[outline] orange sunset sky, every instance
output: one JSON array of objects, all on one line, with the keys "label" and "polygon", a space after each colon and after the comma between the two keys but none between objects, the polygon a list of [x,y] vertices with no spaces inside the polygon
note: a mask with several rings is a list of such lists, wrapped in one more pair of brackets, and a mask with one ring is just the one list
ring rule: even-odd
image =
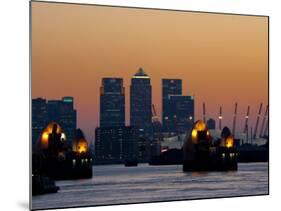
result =
[{"label": "orange sunset sky", "polygon": [[32,2],[32,98],[41,97],[49,99],[59,99],[63,96],[73,96],[78,114],[78,127],[85,131],[88,140],[92,140],[94,136],[94,129],[99,123],[99,89],[102,77],[120,77],[124,78],[126,105],[126,124],[129,125],[129,93],[130,79],[139,67],[143,67],[146,73],[151,77],[153,101],[156,107],[157,113],[161,118],[161,78],[179,78],[183,80],[183,95],[195,95],[195,119],[202,119],[202,101],[206,102],[207,117],[214,117],[217,121],[219,106],[223,105],[223,124],[232,128],[232,123],[234,103],[238,101],[237,131],[241,130],[244,125],[244,118],[247,106],[251,106],[250,126],[254,127],[258,110],[259,104],[263,103],[263,114],[268,101],[268,18],[266,17],[215,14],[158,10],[68,4]]}]

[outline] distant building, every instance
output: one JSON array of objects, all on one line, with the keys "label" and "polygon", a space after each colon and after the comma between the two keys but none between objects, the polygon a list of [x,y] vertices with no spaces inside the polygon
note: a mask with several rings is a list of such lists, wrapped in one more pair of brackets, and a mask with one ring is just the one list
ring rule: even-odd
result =
[{"label": "distant building", "polygon": [[48,116],[48,122],[56,122],[61,125],[64,131],[67,136],[68,143],[71,145],[74,140],[76,127],[77,127],[77,115],[73,105],[73,97],[72,97],[66,96],[68,97],[63,97],[62,100],[48,100],[47,104]]},{"label": "distant building", "polygon": [[182,80],[180,79],[162,79],[162,117],[163,131],[168,132],[175,132],[175,128],[173,122],[173,114],[171,111],[170,101],[170,97],[173,95],[182,95]]},{"label": "distant building", "polygon": [[103,78],[102,81],[102,85],[100,89],[100,127],[120,127],[125,126],[125,96],[123,84],[123,79],[121,78]]},{"label": "distant building", "polygon": [[152,107],[152,127],[153,133],[151,147],[151,156],[156,156],[160,155],[161,149],[161,143],[163,140],[162,124],[161,123],[155,109],[154,104]]},{"label": "distant building", "polygon": [[138,129],[136,130],[137,138],[137,153],[138,161],[141,162],[148,162],[151,154],[151,152],[152,141],[151,137],[148,137],[144,130],[145,129]]},{"label": "distant building", "polygon": [[32,145],[34,145],[37,141],[38,140],[41,133],[48,123],[47,100],[46,102],[46,99],[38,98],[34,99],[32,99]]},{"label": "distant building", "polygon": [[65,133],[67,134],[68,142],[72,144],[75,138],[75,131],[77,127],[77,112],[74,108],[74,101],[73,97],[68,96],[62,98],[60,108],[60,119],[58,122],[63,128]]},{"label": "distant building", "polygon": [[143,129],[145,134],[149,136],[151,135],[152,131],[152,100],[150,78],[144,71],[141,67],[134,76],[133,76],[131,80],[130,93],[130,125],[137,128],[142,129]]},{"label": "distant building", "polygon": [[192,128],[194,121],[194,100],[193,96],[172,95],[170,97],[170,111],[171,119],[174,124],[173,123],[172,130],[174,131],[178,134],[180,133],[184,133],[188,130]]},{"label": "distant building", "polygon": [[136,136],[137,131],[132,127],[99,127],[101,128],[96,128],[95,133],[95,158],[96,162],[107,163],[118,163],[123,162],[127,160],[137,159],[137,134]]},{"label": "distant building", "polygon": [[75,132],[77,125],[77,114],[74,108],[73,103],[73,97],[64,97],[60,100],[48,100],[40,98],[34,99],[32,101],[32,141],[35,145],[42,131],[47,125],[48,123],[53,122],[57,122],[63,129],[67,137],[68,142],[70,146],[74,140]]},{"label": "distant building", "polygon": [[48,122],[52,122],[53,121],[58,122],[60,120],[61,106],[61,100],[48,100],[47,102],[48,118]]},{"label": "distant building", "polygon": [[208,129],[215,130],[216,128],[216,121],[213,119],[211,118],[207,120],[207,125]]}]

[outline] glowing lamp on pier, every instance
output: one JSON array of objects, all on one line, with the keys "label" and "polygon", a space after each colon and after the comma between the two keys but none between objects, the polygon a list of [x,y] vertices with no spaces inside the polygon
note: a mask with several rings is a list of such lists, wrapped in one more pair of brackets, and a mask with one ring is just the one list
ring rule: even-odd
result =
[{"label": "glowing lamp on pier", "polygon": [[[206,140],[210,140],[210,133],[206,125],[202,120],[198,120],[194,125],[191,132],[191,138],[193,143],[197,143],[199,138],[200,139],[203,137],[204,134],[204,139]],[[201,138],[200,137],[201,135]]]},{"label": "glowing lamp on pier", "polygon": [[232,148],[234,145],[234,140],[232,136],[231,136],[227,137],[227,139],[225,141],[225,146],[228,148]]},{"label": "glowing lamp on pier", "polygon": [[80,139],[77,144],[77,153],[78,151],[81,155],[81,153],[86,153],[88,150],[88,144],[86,140],[84,139]]},{"label": "glowing lamp on pier", "polygon": [[47,125],[47,126],[43,131],[41,134],[40,141],[40,147],[44,149],[47,149],[49,146],[50,137],[51,135],[55,135],[59,137],[60,141],[62,141],[62,142],[66,140],[66,136],[65,133],[62,132],[62,128],[55,122],[52,122]]}]

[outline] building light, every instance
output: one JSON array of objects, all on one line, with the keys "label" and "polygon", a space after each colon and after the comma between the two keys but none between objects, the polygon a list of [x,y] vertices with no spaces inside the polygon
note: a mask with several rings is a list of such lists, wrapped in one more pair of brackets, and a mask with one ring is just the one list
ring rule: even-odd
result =
[{"label": "building light", "polygon": [[169,150],[167,148],[163,148],[162,150],[161,148],[161,153],[163,153]]},{"label": "building light", "polygon": [[151,77],[147,76],[133,76],[133,78],[145,79],[149,79]]},{"label": "building light", "polygon": [[64,97],[63,100],[63,102],[67,102],[72,103],[73,101],[73,97]]},{"label": "building light", "polygon": [[66,139],[66,137],[65,133],[62,133],[61,136],[61,141],[65,141]]}]

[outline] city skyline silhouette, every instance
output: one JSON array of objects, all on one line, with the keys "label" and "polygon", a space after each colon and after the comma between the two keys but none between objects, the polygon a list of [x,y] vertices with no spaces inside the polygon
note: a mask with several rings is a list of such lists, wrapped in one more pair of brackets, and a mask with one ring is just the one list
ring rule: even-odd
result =
[{"label": "city skyline silhouette", "polygon": [[223,124],[231,128],[235,102],[238,102],[237,131],[241,131],[246,113],[247,105],[251,106],[249,124],[254,127],[260,103],[263,103],[263,111],[268,102],[268,19],[264,17],[212,14],[205,13],[150,10],[80,5],[42,4],[33,2],[32,37],[32,98],[41,97],[52,99],[59,99],[63,96],[73,96],[78,115],[78,126],[84,130],[89,140],[93,138],[94,128],[98,126],[99,118],[99,91],[102,77],[119,77],[124,78],[126,115],[126,124],[129,125],[129,89],[131,77],[135,74],[139,67],[143,67],[145,72],[150,76],[152,84],[152,102],[155,106],[160,120],[162,115],[161,78],[178,78],[183,80],[183,95],[193,95],[195,99],[195,119],[202,119],[202,103],[206,103],[206,115],[218,121],[219,106],[223,106]]}]

